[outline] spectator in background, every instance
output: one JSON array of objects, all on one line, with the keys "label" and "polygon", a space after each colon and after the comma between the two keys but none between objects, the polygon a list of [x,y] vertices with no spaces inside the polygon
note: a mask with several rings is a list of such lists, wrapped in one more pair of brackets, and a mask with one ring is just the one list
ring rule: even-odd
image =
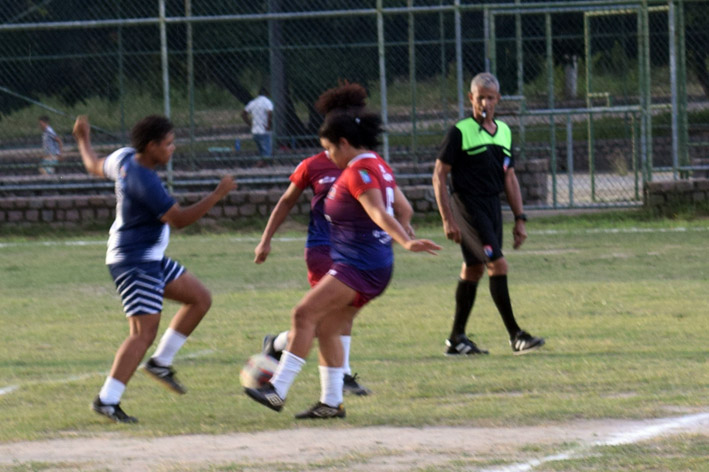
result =
[{"label": "spectator in background", "polygon": [[63,145],[61,140],[50,125],[50,120],[48,116],[44,115],[39,117],[39,125],[42,130],[42,134],[43,156],[40,162],[39,171],[43,175],[51,175],[55,173],[55,167],[61,158],[61,156],[63,149]]},{"label": "spectator in background", "polygon": [[271,131],[272,127],[273,102],[268,98],[266,89],[262,86],[257,97],[250,101],[242,112],[242,118],[251,128],[253,139],[257,145],[259,151],[259,155],[263,157],[270,157],[272,153]]}]

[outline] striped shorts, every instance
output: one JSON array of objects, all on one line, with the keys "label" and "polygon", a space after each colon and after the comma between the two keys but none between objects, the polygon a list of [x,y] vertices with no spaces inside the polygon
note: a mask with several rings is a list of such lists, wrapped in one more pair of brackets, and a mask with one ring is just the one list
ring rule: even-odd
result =
[{"label": "striped shorts", "polygon": [[177,262],[165,256],[161,261],[153,261],[134,264],[110,264],[108,267],[122,301],[126,316],[161,313],[163,307],[164,286],[176,279],[185,271],[184,267]]}]

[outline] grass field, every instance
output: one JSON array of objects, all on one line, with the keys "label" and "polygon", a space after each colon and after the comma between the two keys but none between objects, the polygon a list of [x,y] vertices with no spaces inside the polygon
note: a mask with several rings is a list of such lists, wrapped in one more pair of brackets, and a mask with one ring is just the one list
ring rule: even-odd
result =
[{"label": "grass field", "polygon": [[[263,334],[287,328],[290,309],[307,289],[302,252],[304,233],[297,225],[280,235],[265,266],[251,263],[258,233],[174,234],[167,254],[183,263],[212,290],[214,301],[211,312],[179,354],[175,365],[190,393],[176,397],[138,373],[123,396],[123,409],[141,420],[134,426],[107,424],[87,408],[103,382],[117,347],[128,329],[104,263],[105,235],[0,238],[0,441],[41,440],[119,432],[121,436],[151,438],[170,435],[250,432],[319,426],[333,429],[379,426],[521,427],[585,420],[627,419],[636,420],[709,412],[709,355],[708,350],[709,220],[646,220],[622,212],[581,217],[561,216],[533,220],[528,224],[529,238],[521,251],[507,250],[513,305],[521,326],[548,341],[539,353],[514,357],[484,280],[468,327],[475,340],[492,353],[484,358],[452,359],[442,356],[452,317],[453,295],[460,264],[459,249],[444,239],[438,226],[423,223],[418,233],[444,245],[439,257],[397,251],[394,279],[384,295],[366,307],[355,322],[351,364],[364,383],[376,393],[370,397],[346,398],[347,420],[322,424],[296,422],[292,415],[319,399],[319,384],[314,352],[292,388],[284,411],[279,415],[251,401],[242,393],[237,376],[241,365],[249,355],[259,350]],[[682,470],[708,470],[709,431],[608,448],[587,457],[540,465],[536,470]],[[460,457],[462,466],[444,470],[473,470],[507,463],[510,458],[504,457]],[[15,465],[3,470],[57,470],[57,464]],[[552,454],[562,445],[523,449],[527,456]],[[237,465],[214,468],[206,464],[202,470],[244,470]],[[167,303],[161,333],[176,305]]]}]

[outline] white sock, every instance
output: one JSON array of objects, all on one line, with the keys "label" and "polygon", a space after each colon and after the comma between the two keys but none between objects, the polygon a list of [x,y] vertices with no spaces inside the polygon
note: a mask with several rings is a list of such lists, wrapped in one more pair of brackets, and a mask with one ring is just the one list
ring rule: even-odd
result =
[{"label": "white sock", "polygon": [[119,403],[127,385],[109,376],[107,377],[105,382],[99,393],[99,398],[102,403],[110,405],[114,405]]},{"label": "white sock", "polygon": [[337,367],[319,366],[320,379],[321,385],[321,393],[320,402],[324,403],[330,406],[336,407],[343,403],[343,381],[344,373],[342,367]]},{"label": "white sock", "polygon": [[283,331],[277,335],[278,336],[274,339],[273,346],[275,351],[280,352],[285,350],[287,346],[288,340],[288,335],[289,331]]},{"label": "white sock", "polygon": [[279,396],[283,399],[285,399],[290,388],[296,377],[306,362],[305,360],[287,351],[283,351],[278,367],[270,381]]},{"label": "white sock", "polygon": [[158,365],[166,367],[167,366],[171,366],[175,355],[187,340],[188,337],[170,328],[168,328],[163,335],[152,358]]},{"label": "white sock", "polygon": [[340,337],[343,348],[343,352],[344,356],[343,361],[343,369],[344,374],[351,375],[352,371],[349,362],[350,349],[351,339],[351,335],[341,335]]}]

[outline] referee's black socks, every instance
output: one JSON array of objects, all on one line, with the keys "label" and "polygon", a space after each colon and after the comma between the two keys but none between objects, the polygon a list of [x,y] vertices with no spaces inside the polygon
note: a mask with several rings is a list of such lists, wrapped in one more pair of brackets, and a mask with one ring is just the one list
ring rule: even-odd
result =
[{"label": "referee's black socks", "polygon": [[450,339],[455,339],[457,335],[465,334],[465,331],[468,319],[475,301],[478,282],[459,279],[455,295],[456,304],[453,324]]},{"label": "referee's black socks", "polygon": [[506,328],[509,334],[510,338],[514,337],[520,329],[516,322],[513,312],[510,299],[507,280],[507,275],[489,276],[489,286],[491,295],[496,306],[502,318]]}]

